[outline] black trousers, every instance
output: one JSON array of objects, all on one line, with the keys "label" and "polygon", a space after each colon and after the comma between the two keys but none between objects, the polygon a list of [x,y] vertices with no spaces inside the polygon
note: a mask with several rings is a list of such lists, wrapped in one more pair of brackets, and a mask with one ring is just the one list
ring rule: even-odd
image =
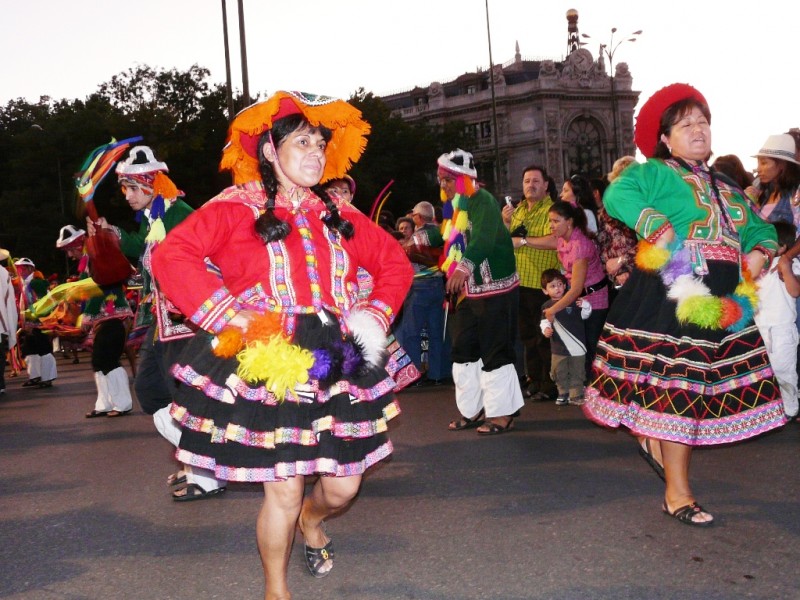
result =
[{"label": "black trousers", "polygon": [[145,414],[153,414],[171,403],[178,384],[169,371],[190,338],[164,342],[157,340],[157,330],[155,325],[151,325],[146,334],[139,351],[137,372],[134,383],[134,387],[137,399],[142,409]]},{"label": "black trousers", "polygon": [[531,382],[532,391],[539,391],[552,395],[556,392],[555,385],[550,376],[551,364],[551,353],[549,339],[544,336],[540,327],[542,316],[542,306],[549,299],[542,290],[535,288],[521,287],[520,288],[519,327],[519,333],[525,352],[525,363],[527,374]]},{"label": "black trousers", "polygon": [[483,361],[483,370],[489,372],[508,364],[514,364],[516,356],[514,348],[517,325],[519,300],[518,287],[509,292],[489,297],[464,299],[458,305],[453,319],[452,362],[465,363]]},{"label": "black trousers", "polygon": [[127,332],[124,321],[118,319],[108,319],[98,324],[95,328],[91,360],[94,372],[101,372],[105,375],[121,366],[120,358],[125,346]]}]

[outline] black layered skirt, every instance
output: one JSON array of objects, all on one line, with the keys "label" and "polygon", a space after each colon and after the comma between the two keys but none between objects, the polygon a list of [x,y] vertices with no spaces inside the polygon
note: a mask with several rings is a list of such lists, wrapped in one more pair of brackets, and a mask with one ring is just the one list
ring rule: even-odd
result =
[{"label": "black layered skirt", "polygon": [[[753,323],[736,332],[679,322],[676,316],[676,301],[667,297],[667,289],[658,274],[635,270],[612,304],[600,339],[583,410],[591,420],[608,427],[626,426],[635,434],[692,445],[715,445],[743,440],[783,425],[786,421],[779,390],[759,331]],[[733,262],[708,261],[708,274],[701,279],[715,296],[732,294],[739,282],[739,265]]]},{"label": "black layered skirt", "polygon": [[[237,376],[238,361],[234,358],[224,359],[212,354],[212,335],[200,332],[188,343],[172,371],[181,384],[171,408],[172,417],[182,426],[182,436],[176,456],[182,462],[214,471],[218,479],[247,482],[280,481],[296,475],[312,475],[345,476],[362,474],[368,468],[391,454],[392,446],[387,434],[388,422],[401,412],[394,394],[395,383],[386,367],[361,369],[358,373],[323,382],[313,379],[297,387],[283,399],[279,399],[262,383],[250,383]],[[313,315],[298,317],[298,329],[319,319]],[[386,364],[391,368],[405,361],[392,357]]]}]

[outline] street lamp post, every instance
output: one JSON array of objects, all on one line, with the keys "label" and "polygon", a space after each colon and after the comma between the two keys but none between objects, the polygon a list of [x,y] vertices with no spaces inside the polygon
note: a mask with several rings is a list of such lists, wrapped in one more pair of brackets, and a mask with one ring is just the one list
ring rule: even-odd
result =
[{"label": "street lamp post", "polygon": [[[617,27],[612,27],[610,40],[609,44],[601,44],[599,48],[600,54],[605,54],[609,60],[609,64],[612,104],[613,127],[614,141],[614,160],[620,157],[618,125],[618,114],[613,62],[615,54],[620,45],[626,42],[635,42],[643,30],[638,30],[630,34],[630,36],[614,42],[614,35],[617,31]],[[583,38],[591,39],[591,36],[587,34],[582,34]]]},{"label": "street lamp post", "polygon": [[494,185],[495,191],[499,190],[500,182],[500,168],[499,149],[497,112],[495,91],[494,72],[494,65],[492,57],[492,51],[489,18],[489,11],[488,0],[485,0],[485,5],[488,45],[489,55],[490,71],[489,75],[492,104],[492,122],[494,149]]}]

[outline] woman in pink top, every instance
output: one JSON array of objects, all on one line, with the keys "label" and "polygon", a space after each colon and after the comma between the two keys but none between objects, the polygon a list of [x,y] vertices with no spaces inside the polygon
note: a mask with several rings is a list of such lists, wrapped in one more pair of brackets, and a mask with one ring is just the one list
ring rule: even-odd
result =
[{"label": "woman in pink top", "polygon": [[557,238],[557,253],[563,269],[571,287],[559,301],[544,312],[544,317],[552,322],[556,313],[572,303],[581,296],[591,304],[593,310],[589,318],[584,322],[586,337],[586,366],[588,375],[594,356],[596,347],[608,310],[608,291],[609,281],[603,269],[598,248],[588,236],[586,230],[586,218],[582,209],[567,202],[559,201],[553,204],[549,211],[549,219],[553,235]]}]

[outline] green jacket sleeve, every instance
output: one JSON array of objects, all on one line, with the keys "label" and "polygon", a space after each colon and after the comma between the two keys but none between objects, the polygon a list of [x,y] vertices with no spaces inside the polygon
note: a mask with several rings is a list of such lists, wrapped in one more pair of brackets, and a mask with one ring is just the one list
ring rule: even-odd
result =
[{"label": "green jacket sleeve", "polygon": [[468,217],[471,224],[469,240],[462,258],[470,262],[473,268],[481,264],[494,252],[497,244],[505,244],[509,246],[513,256],[513,247],[509,233],[503,222],[498,205],[494,197],[485,190],[481,189],[469,199]]},{"label": "green jacket sleeve", "polygon": [[138,259],[144,251],[146,238],[149,226],[147,219],[143,217],[138,232],[126,232],[119,229],[120,237],[120,247],[123,253],[127,256],[134,259]]}]

